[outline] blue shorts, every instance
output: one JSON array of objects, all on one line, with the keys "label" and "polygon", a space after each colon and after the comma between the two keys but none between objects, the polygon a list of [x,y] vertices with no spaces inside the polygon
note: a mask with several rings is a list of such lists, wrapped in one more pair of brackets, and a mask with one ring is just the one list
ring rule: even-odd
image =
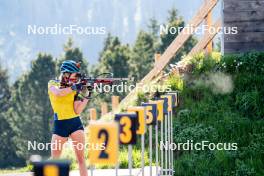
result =
[{"label": "blue shorts", "polygon": [[58,135],[62,137],[68,137],[74,132],[78,130],[84,130],[80,117],[76,117],[74,118],[63,120],[54,120],[54,124],[53,133],[54,134]]}]

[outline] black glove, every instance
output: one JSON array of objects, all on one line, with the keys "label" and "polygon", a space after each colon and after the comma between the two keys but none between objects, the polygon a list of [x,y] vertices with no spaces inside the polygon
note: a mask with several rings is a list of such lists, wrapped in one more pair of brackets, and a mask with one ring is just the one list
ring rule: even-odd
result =
[{"label": "black glove", "polygon": [[81,83],[75,83],[77,84],[73,84],[71,87],[72,90],[77,91],[81,91],[83,88],[83,84]]},{"label": "black glove", "polygon": [[92,86],[88,86],[87,89],[89,92],[92,92],[94,88]]},{"label": "black glove", "polygon": [[90,99],[91,97],[91,93],[93,93],[89,90],[89,86],[84,85],[82,91],[79,92],[79,93],[83,98]]}]

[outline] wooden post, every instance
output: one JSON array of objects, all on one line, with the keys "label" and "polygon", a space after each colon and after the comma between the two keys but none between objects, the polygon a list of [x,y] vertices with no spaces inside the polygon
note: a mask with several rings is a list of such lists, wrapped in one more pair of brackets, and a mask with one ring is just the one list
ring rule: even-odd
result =
[{"label": "wooden post", "polygon": [[102,102],[101,105],[101,114],[102,116],[108,113],[108,107],[106,102]]},{"label": "wooden post", "polygon": [[117,110],[119,103],[119,96],[112,96],[112,109],[113,111]]},{"label": "wooden post", "polygon": [[[212,27],[212,11],[209,11],[209,12],[205,18],[205,25],[208,25],[208,28]],[[207,44],[206,48],[206,52],[207,54],[211,53],[213,49],[213,45],[212,40]],[[210,0],[205,0],[205,3],[209,3]]]},{"label": "wooden post", "polygon": [[[209,33],[207,32],[198,42],[192,49],[188,54],[186,58],[188,58],[192,56],[197,53],[198,53],[205,48],[206,48],[206,47],[209,42],[210,41],[214,38],[217,33],[218,32],[214,33]],[[214,28],[220,28],[221,26],[221,19],[219,18],[213,25]],[[181,61],[177,64],[181,65]]]},{"label": "wooden post", "polygon": [[[155,68],[152,68],[146,76],[141,80],[139,85],[145,84],[146,83],[150,81],[158,75],[164,69],[179,50],[184,43],[189,39],[192,34],[191,33],[181,32],[172,42],[160,57],[158,64],[155,65]],[[210,0],[208,4],[203,4],[201,8],[200,7],[196,14],[189,22],[186,26],[190,26],[194,27],[195,28],[199,26],[204,20],[205,18],[208,14],[216,5],[218,1],[219,0]],[[122,101],[120,106],[124,107],[128,106],[128,100],[130,100],[137,96],[136,95],[138,91],[137,87],[136,86]],[[185,28],[182,30],[186,30],[186,27]],[[201,48],[204,49],[205,47]]]},{"label": "wooden post", "polygon": [[155,65],[154,65],[155,67],[158,62],[160,58],[161,54],[157,53],[156,52],[154,56],[155,60]]},{"label": "wooden post", "polygon": [[97,113],[95,108],[90,108],[89,111],[90,116],[90,120],[96,120],[97,118]]}]

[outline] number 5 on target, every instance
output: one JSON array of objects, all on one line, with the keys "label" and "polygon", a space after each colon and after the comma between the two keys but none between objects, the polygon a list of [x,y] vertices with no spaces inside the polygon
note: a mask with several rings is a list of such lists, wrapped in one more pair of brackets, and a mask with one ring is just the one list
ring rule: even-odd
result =
[{"label": "number 5 on target", "polygon": [[146,107],[146,112],[147,110],[146,115],[147,116],[146,123],[148,125],[156,125],[157,117],[157,104],[153,103],[152,104],[150,103],[142,103],[141,105],[145,107]]},{"label": "number 5 on target", "polygon": [[118,160],[118,143],[119,145],[118,136],[118,124],[115,122],[94,122],[89,125],[89,138],[88,136],[90,146],[92,146],[89,150],[89,156],[90,164],[94,165],[97,164],[113,165],[117,164]]}]

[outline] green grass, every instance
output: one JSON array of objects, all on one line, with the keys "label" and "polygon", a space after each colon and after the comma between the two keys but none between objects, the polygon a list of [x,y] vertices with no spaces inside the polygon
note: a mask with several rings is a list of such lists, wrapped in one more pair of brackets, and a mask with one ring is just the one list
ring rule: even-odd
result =
[{"label": "green grass", "polygon": [[20,168],[13,167],[13,168],[0,169],[0,174],[6,174],[15,173],[19,173],[28,172],[32,170],[32,165],[28,165],[28,166]]},{"label": "green grass", "polygon": [[215,143],[223,142],[224,143],[238,143],[238,151],[216,151],[218,150],[211,151],[207,150],[203,151],[177,151],[178,156],[175,160],[175,175],[257,175],[264,175],[264,114],[264,53],[248,53],[243,55],[230,55],[219,58],[218,55],[206,57],[201,55],[194,57],[191,62],[193,65],[193,72],[186,79],[182,79],[183,83],[183,88],[181,92],[181,105],[177,110],[176,121],[174,121],[174,142],[185,142],[190,139],[197,143],[206,140]]}]

